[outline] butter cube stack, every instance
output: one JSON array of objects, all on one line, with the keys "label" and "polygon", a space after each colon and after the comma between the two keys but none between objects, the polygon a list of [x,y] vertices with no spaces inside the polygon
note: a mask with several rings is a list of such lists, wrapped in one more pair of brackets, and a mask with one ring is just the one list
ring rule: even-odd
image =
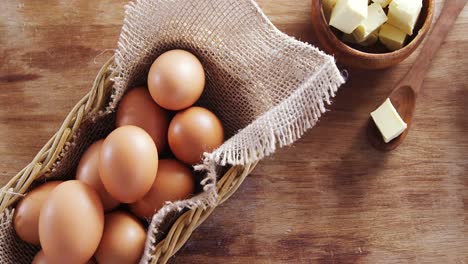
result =
[{"label": "butter cube stack", "polygon": [[388,16],[388,23],[403,31],[405,33],[411,36],[412,34],[422,8],[422,0],[392,0],[389,7]]},{"label": "butter cube stack", "polygon": [[329,24],[330,25],[347,34],[352,33],[367,16],[368,8],[368,0],[337,0],[335,6],[332,11]]},{"label": "butter cube stack", "polygon": [[381,25],[387,21],[387,17],[381,5],[377,3],[374,3],[368,6],[368,14],[367,18],[362,21],[359,25],[353,32],[353,34],[358,43],[364,41],[374,32],[379,29]]},{"label": "butter cube stack", "polygon": [[379,31],[377,30],[373,32],[363,41],[362,42],[358,42],[353,34],[343,34],[342,39],[345,42],[349,43],[358,44],[365,47],[374,45],[379,39]]},{"label": "butter cube stack", "polygon": [[[404,46],[408,35],[412,35],[422,8],[422,0],[326,0],[322,0],[325,15],[329,21],[329,25],[343,32],[342,40],[348,43],[358,44],[361,46],[370,46],[376,43],[378,40],[391,51],[399,50]],[[388,10],[387,14],[385,10]]]},{"label": "butter cube stack", "polygon": [[402,119],[394,107],[389,98],[381,105],[381,106],[371,113],[371,116],[383,137],[385,143],[389,143],[392,140],[396,138],[403,133],[407,129],[407,125]]},{"label": "butter cube stack", "polygon": [[395,27],[387,23],[383,25],[382,26],[379,33],[379,38],[380,42],[386,46],[389,50],[394,51],[400,49],[404,46],[407,34]]}]

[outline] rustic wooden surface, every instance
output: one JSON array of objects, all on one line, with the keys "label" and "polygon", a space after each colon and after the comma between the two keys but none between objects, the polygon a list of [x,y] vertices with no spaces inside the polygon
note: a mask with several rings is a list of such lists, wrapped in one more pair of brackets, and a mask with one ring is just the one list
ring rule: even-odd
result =
[{"label": "rustic wooden surface", "polygon": [[[364,131],[369,114],[409,68],[416,54],[395,68],[375,72],[349,71],[349,82],[341,89],[331,109],[318,125],[293,146],[280,150],[273,156],[264,160],[230,200],[218,208],[211,218],[196,231],[187,245],[171,262],[178,263],[468,263],[468,136],[468,54],[468,8],[465,8],[428,73],[418,103],[413,127],[405,143],[396,151],[384,154],[372,149],[367,142]],[[74,1],[40,1],[0,0],[0,154],[1,158],[0,185],[4,183],[30,161],[34,155],[59,126],[68,111],[87,91],[99,67],[112,54],[106,50],[115,48],[123,16],[124,0]],[[314,42],[310,21],[310,0],[259,0],[259,5],[281,30],[303,41]],[[443,2],[438,0],[437,15]]]}]

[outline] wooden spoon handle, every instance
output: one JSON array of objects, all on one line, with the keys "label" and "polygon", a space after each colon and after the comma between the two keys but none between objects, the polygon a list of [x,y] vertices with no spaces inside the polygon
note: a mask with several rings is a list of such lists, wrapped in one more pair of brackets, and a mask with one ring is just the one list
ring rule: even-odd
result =
[{"label": "wooden spoon handle", "polygon": [[430,66],[434,56],[439,49],[458,16],[463,9],[468,0],[445,0],[444,7],[434,27],[413,66],[401,81],[399,86],[403,86],[407,85],[412,87],[417,95],[422,85],[426,73]]}]

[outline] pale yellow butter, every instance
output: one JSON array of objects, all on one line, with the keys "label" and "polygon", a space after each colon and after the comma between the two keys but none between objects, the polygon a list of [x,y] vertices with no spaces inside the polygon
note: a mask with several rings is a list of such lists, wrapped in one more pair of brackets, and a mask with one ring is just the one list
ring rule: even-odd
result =
[{"label": "pale yellow butter", "polygon": [[385,13],[380,4],[374,3],[368,6],[368,13],[367,18],[362,21],[359,25],[353,32],[354,37],[358,42],[362,42],[366,40],[373,32],[379,29],[379,27],[387,21],[387,17]]},{"label": "pale yellow butter", "polygon": [[388,143],[403,133],[406,129],[407,125],[402,119],[392,104],[390,100],[391,99],[387,99],[381,106],[371,113],[371,116],[375,123],[381,133],[385,143]]},{"label": "pale yellow butter", "polygon": [[377,29],[376,31],[372,32],[364,41],[360,42],[358,42],[355,38],[353,34],[343,34],[342,39],[345,42],[349,43],[358,44],[365,47],[374,45],[378,40],[379,33]]},{"label": "pale yellow butter", "polygon": [[387,7],[388,5],[392,0],[372,0],[372,2],[380,4],[383,8]]},{"label": "pale yellow butter", "polygon": [[394,51],[400,49],[404,46],[407,34],[405,33],[399,29],[387,23],[386,23],[380,27],[379,38],[380,42],[386,46],[389,50]]},{"label": "pale yellow butter", "polygon": [[336,4],[332,11],[330,20],[329,24],[332,26],[345,33],[348,34],[352,33],[367,16],[368,6],[368,0],[337,0]]},{"label": "pale yellow butter", "polygon": [[337,0],[322,0],[322,3],[324,14],[327,20],[327,23],[330,19],[330,18],[332,11],[336,4]]},{"label": "pale yellow butter", "polygon": [[394,0],[389,4],[388,19],[388,23],[398,28],[407,34],[411,36],[412,34],[422,8],[422,0]]}]

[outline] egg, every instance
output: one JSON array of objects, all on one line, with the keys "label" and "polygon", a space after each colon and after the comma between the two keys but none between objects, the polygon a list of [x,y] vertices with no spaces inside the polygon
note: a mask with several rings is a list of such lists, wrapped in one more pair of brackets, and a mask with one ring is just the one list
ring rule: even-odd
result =
[{"label": "egg", "polygon": [[138,216],[144,218],[149,218],[158,210],[163,207],[166,201],[174,201],[186,199],[194,193],[194,177],[191,171],[185,164],[173,159],[166,159],[161,161],[160,159],[156,179],[150,191],[140,200],[130,205],[131,211]]},{"label": "egg", "polygon": [[104,187],[100,177],[98,168],[99,162],[99,154],[103,144],[104,140],[99,140],[91,145],[82,156],[76,171],[76,179],[85,183],[92,187],[98,194],[100,198],[103,205],[105,211],[109,211],[117,207],[120,203],[109,194]]},{"label": "egg", "polygon": [[146,87],[138,87],[129,90],[122,99],[117,110],[116,125],[119,127],[127,125],[133,125],[144,129],[151,137],[155,143],[160,155],[163,152],[167,144],[167,131],[169,123],[169,112],[155,103]]},{"label": "egg", "polygon": [[116,263],[125,264],[131,264],[138,263],[142,256],[144,249],[146,237],[146,233],[142,224],[133,216],[128,213],[120,211],[116,211],[105,216],[105,224],[103,236],[95,255],[96,260],[100,264],[112,264]]},{"label": "egg", "polygon": [[77,180],[65,181],[59,185],[52,191],[42,207],[39,218],[39,233],[40,243],[46,257],[54,263],[85,263],[92,257],[98,246],[101,239],[104,227],[104,213],[101,201],[96,191],[88,185]]},{"label": "egg", "polygon": [[[45,256],[43,251],[41,249],[35,256],[31,264],[59,264],[61,263],[53,262],[46,256]],[[83,264],[96,264],[96,262],[92,259],[86,262],[83,262]]]},{"label": "egg", "polygon": [[180,160],[187,164],[193,165],[201,162],[204,152],[209,152],[217,148],[223,143],[224,137],[224,131],[221,122],[213,113],[206,109],[201,107],[192,107],[176,114],[169,126],[168,135],[168,141],[170,148],[175,156]]},{"label": "egg", "polygon": [[191,106],[199,99],[203,91],[205,84],[205,75],[203,67],[198,58],[189,52],[184,50],[172,50],[164,53],[155,60],[150,69],[148,76],[148,85],[149,91],[154,101],[162,107],[171,110],[180,110]]},{"label": "egg", "polygon": [[31,264],[54,264],[47,260],[47,259],[42,250],[40,250],[35,256]]},{"label": "egg", "polygon": [[135,126],[123,126],[116,129],[108,135],[103,144],[101,149],[99,161],[99,174],[106,190],[115,198],[119,201],[125,203],[132,203],[142,198],[150,189],[155,179],[158,166],[158,154],[157,149],[152,139],[143,129]]},{"label": "egg", "polygon": [[34,189],[28,193],[26,195],[18,204],[15,209],[13,221],[14,228],[16,233],[22,240],[35,245],[39,245],[39,235],[38,226],[40,210],[48,197],[54,188],[59,185],[63,181],[50,181],[39,186]]}]

